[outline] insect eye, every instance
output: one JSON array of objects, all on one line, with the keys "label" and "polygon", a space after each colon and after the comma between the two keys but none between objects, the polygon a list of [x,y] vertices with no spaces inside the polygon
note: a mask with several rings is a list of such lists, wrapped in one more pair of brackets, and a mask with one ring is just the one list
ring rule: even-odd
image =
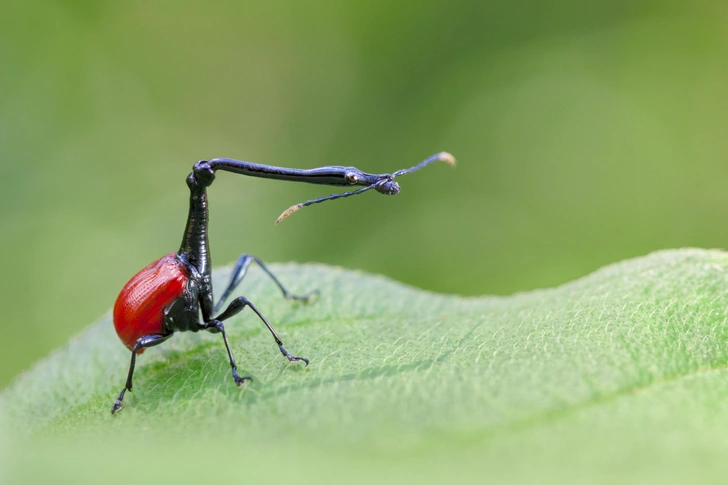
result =
[{"label": "insect eye", "polygon": [[359,182],[359,177],[356,173],[352,172],[347,172],[345,176],[347,182],[351,184],[355,184]]}]

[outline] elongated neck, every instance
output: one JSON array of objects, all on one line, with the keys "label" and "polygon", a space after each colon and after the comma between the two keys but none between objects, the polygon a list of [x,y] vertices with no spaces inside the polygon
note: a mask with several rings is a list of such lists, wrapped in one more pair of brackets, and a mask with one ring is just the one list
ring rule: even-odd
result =
[{"label": "elongated neck", "polygon": [[214,172],[220,170],[255,177],[323,185],[340,186],[356,185],[365,186],[373,184],[384,178],[392,178],[391,174],[368,174],[353,167],[333,166],[328,166],[309,169],[296,169],[259,164],[231,159],[218,158],[207,161],[202,161],[195,165],[195,171],[199,172],[206,170]]},{"label": "elongated neck", "polygon": [[349,183],[345,178],[346,168],[338,166],[324,167],[309,169],[296,169],[259,164],[229,159],[219,158],[207,162],[213,171],[222,170],[253,177],[327,185],[348,185]]},{"label": "elongated neck", "polygon": [[211,261],[209,249],[208,228],[208,222],[209,218],[206,185],[198,183],[192,174],[188,178],[188,185],[190,188],[190,203],[187,223],[184,234],[181,246],[178,254],[197,269],[201,275],[209,275],[211,271]]}]

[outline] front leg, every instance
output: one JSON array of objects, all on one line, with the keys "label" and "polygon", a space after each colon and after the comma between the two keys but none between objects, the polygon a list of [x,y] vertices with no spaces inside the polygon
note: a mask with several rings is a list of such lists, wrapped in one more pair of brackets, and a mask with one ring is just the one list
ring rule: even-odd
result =
[{"label": "front leg", "polygon": [[234,380],[237,386],[241,386],[247,380],[252,380],[252,377],[248,376],[240,377],[237,373],[237,366],[228,341],[224,327],[222,322],[240,312],[248,305],[262,320],[273,336],[282,354],[291,362],[300,361],[304,361],[307,367],[309,360],[303,357],[293,356],[285,349],[279,336],[275,330],[265,318],[250,301],[243,297],[239,297],[232,301],[226,310],[216,318],[208,320],[200,327],[213,333],[221,333],[225,344]]},{"label": "front leg", "polygon": [[303,357],[292,356],[284,347],[282,342],[277,332],[267,320],[253,304],[246,298],[241,296],[233,300],[224,312],[218,316],[215,320],[221,322],[239,313],[247,306],[251,308],[263,322],[268,329],[278,345],[281,352],[290,362],[300,361],[305,362],[306,366],[309,364],[309,360]]},{"label": "front leg", "polygon": [[206,323],[203,328],[213,333],[221,333],[223,337],[229,359],[229,361],[232,371],[232,375],[237,386],[242,386],[246,380],[252,380],[251,376],[240,377],[237,373],[237,366],[226,335],[223,323],[218,320],[213,320]]}]

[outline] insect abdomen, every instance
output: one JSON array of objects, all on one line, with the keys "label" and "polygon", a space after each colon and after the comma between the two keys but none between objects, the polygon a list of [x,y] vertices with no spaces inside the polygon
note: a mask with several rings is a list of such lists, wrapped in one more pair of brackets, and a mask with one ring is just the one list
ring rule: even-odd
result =
[{"label": "insect abdomen", "polygon": [[[153,262],[133,276],[120,292],[114,307],[114,325],[117,333],[122,342],[131,350],[138,339],[144,336],[163,333],[164,308],[183,294],[189,277],[186,268],[175,257],[175,253],[171,253]],[[137,353],[142,353],[144,349],[140,349]]]}]

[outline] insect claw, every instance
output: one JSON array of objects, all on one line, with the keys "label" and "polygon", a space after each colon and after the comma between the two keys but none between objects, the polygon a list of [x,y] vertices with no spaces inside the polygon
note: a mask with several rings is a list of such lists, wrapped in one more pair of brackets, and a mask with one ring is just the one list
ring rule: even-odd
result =
[{"label": "insect claw", "polygon": [[309,362],[308,358],[303,357],[299,357],[291,355],[283,346],[284,345],[279,344],[279,348],[282,354],[291,362],[301,361],[305,362],[305,365],[308,366]]},{"label": "insect claw", "polygon": [[310,303],[314,297],[319,296],[321,292],[317,289],[315,289],[304,295],[296,295],[289,293],[285,294],[285,298],[300,301],[304,303]]},{"label": "insect claw", "polygon": [[245,383],[247,381],[251,381],[253,380],[251,376],[247,376],[241,377],[236,374],[233,375],[235,383],[238,387],[242,387]]}]

